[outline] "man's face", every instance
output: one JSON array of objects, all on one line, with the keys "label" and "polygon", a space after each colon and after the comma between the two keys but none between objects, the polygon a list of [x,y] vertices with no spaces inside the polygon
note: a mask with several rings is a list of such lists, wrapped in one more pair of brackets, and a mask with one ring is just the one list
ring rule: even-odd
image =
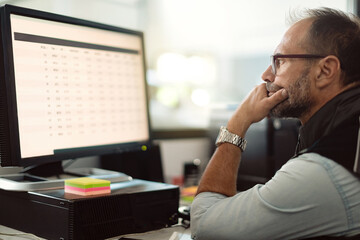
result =
[{"label": "man's face", "polygon": [[[289,98],[275,106],[271,111],[269,115],[276,117],[291,117],[300,118],[310,111],[313,104],[313,99],[311,93],[311,65],[307,60],[301,59],[280,59],[276,75],[273,74],[270,67],[265,71],[262,77],[266,84],[270,96],[275,92],[283,88],[287,90]],[[303,54],[307,53],[305,49],[302,46],[301,42],[306,34],[311,23],[303,21],[295,24],[286,32],[280,44],[276,49],[275,54]]]}]

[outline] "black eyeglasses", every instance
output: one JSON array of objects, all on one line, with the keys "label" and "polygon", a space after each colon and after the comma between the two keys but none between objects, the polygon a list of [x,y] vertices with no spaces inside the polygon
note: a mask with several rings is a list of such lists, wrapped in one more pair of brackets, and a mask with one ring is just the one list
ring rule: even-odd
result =
[{"label": "black eyeglasses", "polygon": [[272,72],[275,76],[280,65],[280,63],[278,60],[278,59],[283,58],[294,58],[307,59],[318,58],[322,58],[327,57],[322,55],[306,54],[295,54],[285,55],[278,54],[274,55],[271,55],[270,60],[271,60]]}]

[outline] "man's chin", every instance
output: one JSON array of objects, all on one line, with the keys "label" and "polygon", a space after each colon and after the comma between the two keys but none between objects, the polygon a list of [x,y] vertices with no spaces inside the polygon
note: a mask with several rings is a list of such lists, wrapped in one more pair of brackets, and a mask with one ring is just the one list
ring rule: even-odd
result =
[{"label": "man's chin", "polygon": [[287,101],[284,102],[279,104],[272,109],[269,114],[271,117],[280,118],[299,118],[309,111],[310,108],[306,105],[300,106],[293,107],[295,106],[290,106]]},{"label": "man's chin", "polygon": [[280,103],[277,105],[271,110],[269,115],[272,117],[279,118],[283,118],[296,117],[292,115],[298,115],[298,113],[295,114],[294,111],[294,109],[292,109],[288,101],[283,101],[285,102]]},{"label": "man's chin", "polygon": [[283,116],[285,115],[281,112],[275,111],[272,110],[269,115],[270,117],[275,118],[284,118],[287,116]]}]

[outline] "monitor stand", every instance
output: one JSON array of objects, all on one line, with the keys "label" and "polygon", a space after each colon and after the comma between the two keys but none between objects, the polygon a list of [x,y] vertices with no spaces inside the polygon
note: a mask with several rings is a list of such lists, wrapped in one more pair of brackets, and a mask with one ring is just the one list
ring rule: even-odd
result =
[{"label": "monitor stand", "polygon": [[73,168],[69,170],[64,171],[60,162],[56,163],[46,164],[43,166],[39,166],[26,169],[24,172],[15,174],[0,175],[0,188],[5,190],[12,191],[35,191],[44,190],[59,189],[64,188],[64,181],[69,178],[86,177],[90,177],[100,179],[105,179],[110,181],[113,183],[118,182],[122,182],[131,181],[132,177],[124,173],[96,168]]}]

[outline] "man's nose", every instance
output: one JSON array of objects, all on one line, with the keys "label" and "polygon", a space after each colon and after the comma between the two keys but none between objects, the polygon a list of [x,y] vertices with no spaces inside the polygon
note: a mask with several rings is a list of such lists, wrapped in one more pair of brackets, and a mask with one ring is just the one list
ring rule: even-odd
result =
[{"label": "man's nose", "polygon": [[268,82],[273,82],[275,78],[275,76],[272,72],[272,68],[270,65],[263,73],[261,77],[263,81]]}]

